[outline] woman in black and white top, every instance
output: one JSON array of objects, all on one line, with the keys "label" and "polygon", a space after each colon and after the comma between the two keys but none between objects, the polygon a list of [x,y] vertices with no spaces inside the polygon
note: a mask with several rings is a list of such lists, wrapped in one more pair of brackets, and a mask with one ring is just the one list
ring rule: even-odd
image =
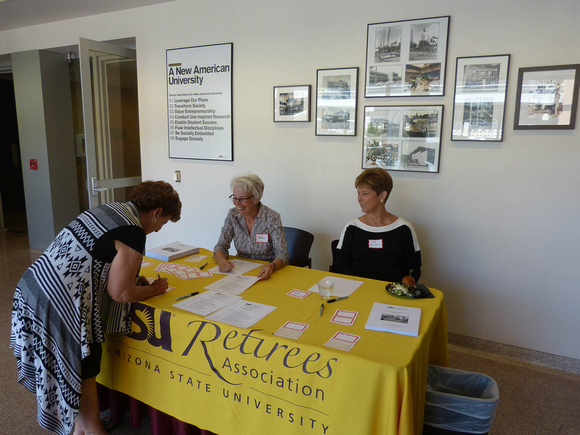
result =
[{"label": "woman in black and white top", "polygon": [[392,190],[393,184],[392,178],[386,170],[379,168],[365,169],[355,180],[358,200],[363,215],[348,222],[342,232],[337,248],[335,263],[335,272],[392,282],[402,282],[409,286],[414,285],[421,275],[421,254],[419,244],[414,229],[410,223],[386,210],[386,202]]}]

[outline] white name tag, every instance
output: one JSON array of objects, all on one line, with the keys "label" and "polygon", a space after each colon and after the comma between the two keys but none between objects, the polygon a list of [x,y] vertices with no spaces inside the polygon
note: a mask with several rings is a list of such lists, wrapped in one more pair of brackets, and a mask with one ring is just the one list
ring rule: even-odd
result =
[{"label": "white name tag", "polygon": [[256,239],[256,243],[268,243],[269,239],[269,234],[265,233],[257,233],[256,236],[255,241]]},{"label": "white name tag", "polygon": [[370,239],[369,242],[369,248],[374,249],[382,249],[383,247],[383,240],[381,239]]}]

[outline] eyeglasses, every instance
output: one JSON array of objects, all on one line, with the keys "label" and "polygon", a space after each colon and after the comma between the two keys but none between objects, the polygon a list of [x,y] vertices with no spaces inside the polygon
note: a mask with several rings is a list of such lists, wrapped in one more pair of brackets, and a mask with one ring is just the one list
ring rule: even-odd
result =
[{"label": "eyeglasses", "polygon": [[254,195],[252,195],[248,197],[235,197],[233,194],[229,196],[229,199],[233,201],[231,202],[238,202],[242,204],[246,204],[249,199],[254,197]]}]

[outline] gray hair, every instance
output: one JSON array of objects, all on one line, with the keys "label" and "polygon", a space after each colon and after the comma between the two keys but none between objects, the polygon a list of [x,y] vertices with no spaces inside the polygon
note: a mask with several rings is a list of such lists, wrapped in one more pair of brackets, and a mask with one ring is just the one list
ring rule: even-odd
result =
[{"label": "gray hair", "polygon": [[230,184],[232,191],[236,188],[246,191],[251,192],[258,201],[262,198],[264,188],[264,184],[260,177],[252,173],[248,173],[241,175],[235,176],[232,180]]}]

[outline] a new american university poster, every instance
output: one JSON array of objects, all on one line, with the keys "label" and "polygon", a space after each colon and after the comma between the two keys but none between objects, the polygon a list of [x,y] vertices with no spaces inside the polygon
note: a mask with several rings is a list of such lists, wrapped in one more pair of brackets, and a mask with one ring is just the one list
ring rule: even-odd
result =
[{"label": "a new american university poster", "polygon": [[166,56],[169,136],[169,158],[178,158],[233,161],[232,81],[233,59],[233,43],[220,44],[167,50]]}]

